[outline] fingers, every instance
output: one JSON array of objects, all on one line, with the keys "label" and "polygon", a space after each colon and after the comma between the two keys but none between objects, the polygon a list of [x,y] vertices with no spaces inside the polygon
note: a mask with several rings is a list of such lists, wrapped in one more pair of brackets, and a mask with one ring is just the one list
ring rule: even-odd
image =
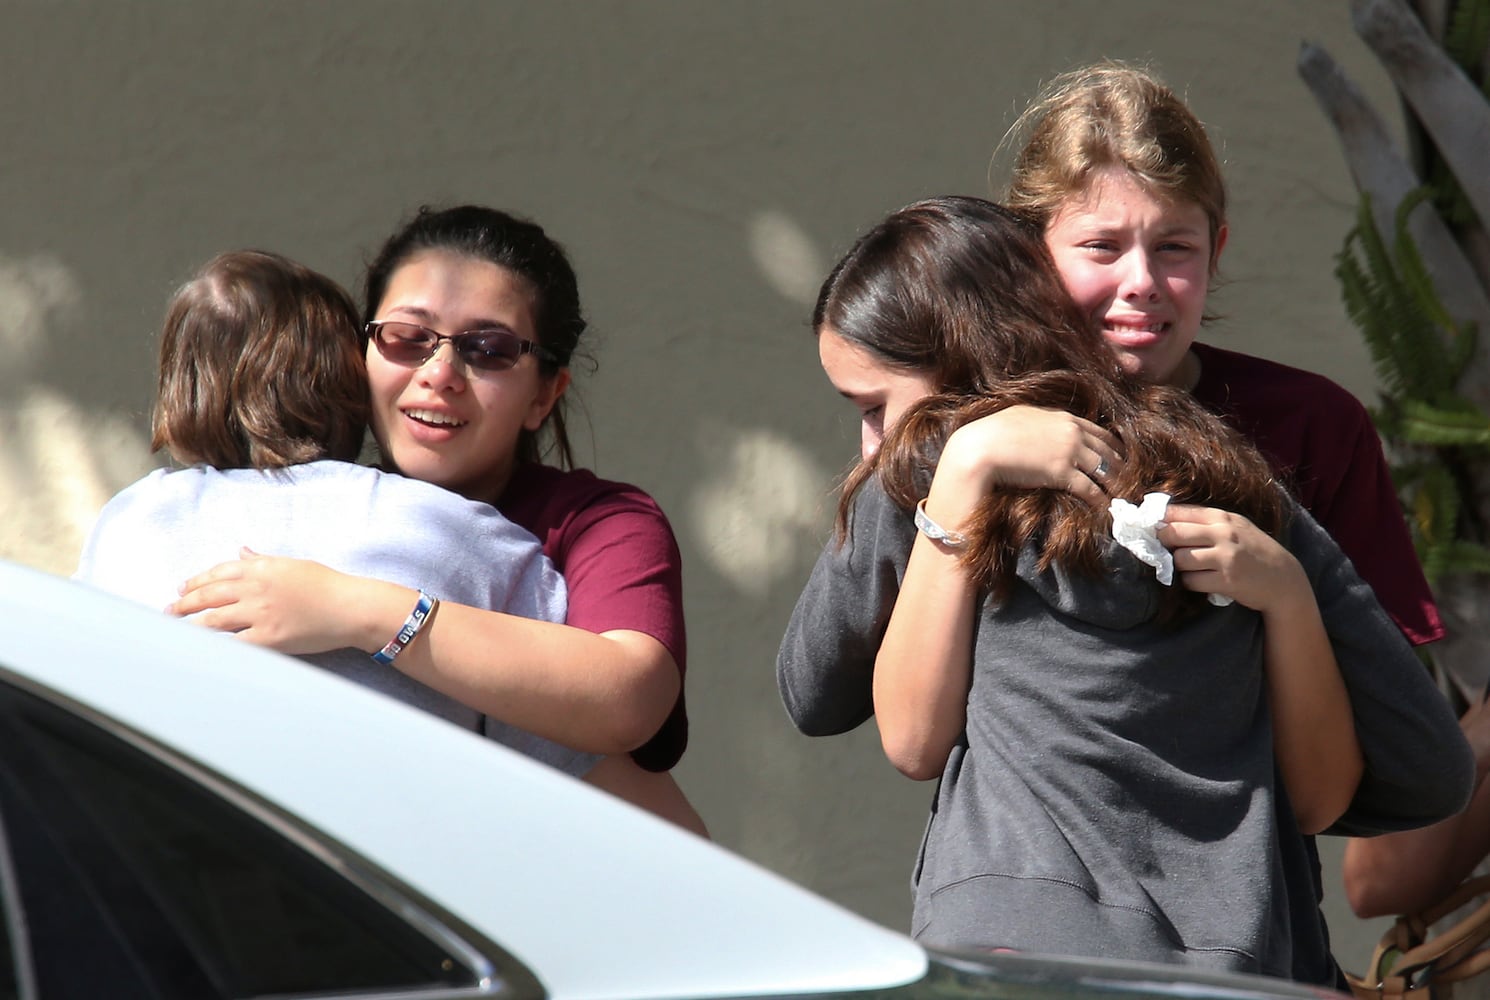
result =
[{"label": "fingers", "polygon": [[1120,440],[1108,430],[1084,418],[1072,415],[1071,419],[1086,438],[1094,440],[1093,446],[1104,452],[1118,459],[1122,459],[1123,451]]},{"label": "fingers", "polygon": [[1099,493],[1105,493],[1105,483],[1121,470],[1125,458],[1118,439],[1105,429],[1083,418],[1073,417],[1080,434],[1075,457],[1076,468],[1085,478],[1099,487]]},{"label": "fingers", "polygon": [[1240,520],[1227,512],[1198,506],[1172,504],[1166,510],[1164,522],[1156,533],[1157,540],[1172,552],[1176,571],[1192,573],[1223,568],[1242,546],[1241,532],[1233,521]]},{"label": "fingers", "polygon": [[1075,462],[1078,479],[1096,488],[1093,492],[1068,486],[1074,492],[1086,499],[1086,494],[1091,493],[1097,503],[1105,502],[1107,483],[1122,469],[1123,459],[1119,452],[1100,439],[1088,438],[1083,442],[1084,448],[1077,456]]},{"label": "fingers", "polygon": [[241,561],[231,561],[218,564],[205,571],[190,578],[180,585],[179,592],[183,594],[217,582],[241,579],[244,575],[244,569]]},{"label": "fingers", "polygon": [[1122,470],[1124,455],[1120,440],[1109,431],[1088,420],[1063,411],[1015,405],[956,429],[944,450],[937,474],[950,467],[956,476],[976,479],[981,490],[1001,486],[1021,488],[1050,488],[1066,490],[1089,505],[1098,506],[1106,503],[1106,483]]},{"label": "fingers", "polygon": [[1216,524],[1238,516],[1216,508],[1188,504],[1178,504],[1170,503],[1166,509],[1164,520],[1168,523]]},{"label": "fingers", "polygon": [[1089,476],[1078,471],[1072,475],[1070,482],[1066,486],[1067,491],[1092,507],[1101,507],[1106,505],[1109,499],[1100,483]]},{"label": "fingers", "polygon": [[168,613],[181,617],[197,614],[213,609],[223,608],[239,603],[239,587],[236,579],[232,578],[224,580],[206,580],[199,577],[192,579],[198,583],[190,582],[184,586],[182,595],[166,609]]}]

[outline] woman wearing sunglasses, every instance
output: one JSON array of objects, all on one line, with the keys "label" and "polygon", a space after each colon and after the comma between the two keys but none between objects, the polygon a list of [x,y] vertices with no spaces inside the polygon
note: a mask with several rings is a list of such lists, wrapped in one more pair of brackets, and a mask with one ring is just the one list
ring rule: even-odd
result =
[{"label": "woman wearing sunglasses", "polygon": [[[420,212],[386,242],[366,273],[364,341],[370,388],[370,422],[386,468],[490,504],[538,537],[569,588],[568,624],[541,622],[443,601],[389,667],[482,713],[577,750],[612,755],[591,772],[590,780],[701,832],[703,826],[667,773],[686,746],[687,726],[682,690],[685,651],[679,551],[667,520],[653,500],[639,489],[574,469],[562,412],[570,361],[585,329],[575,275],[562,249],[539,226],[492,209],[466,206]],[[378,653],[416,616],[422,597],[415,589],[336,572],[310,561],[247,553],[188,580],[173,611],[286,653],[309,653],[348,646]],[[558,467],[540,462],[545,450],[554,453]]]},{"label": "woman wearing sunglasses", "polygon": [[[248,249],[218,254],[172,296],[162,328],[151,449],[168,451],[177,468],[156,470],[116,495],[100,512],[82,551],[75,579],[158,611],[177,597],[180,581],[212,561],[233,556],[244,546],[317,560],[343,570],[404,583],[451,600],[550,622],[565,621],[565,586],[535,538],[491,508],[427,483],[354,464],[366,435],[368,394],[357,307],[338,283],[278,254]],[[600,759],[502,724],[387,667],[397,648],[370,657],[356,649],[338,649],[306,657],[319,667],[487,737],[575,777],[587,777]]]}]

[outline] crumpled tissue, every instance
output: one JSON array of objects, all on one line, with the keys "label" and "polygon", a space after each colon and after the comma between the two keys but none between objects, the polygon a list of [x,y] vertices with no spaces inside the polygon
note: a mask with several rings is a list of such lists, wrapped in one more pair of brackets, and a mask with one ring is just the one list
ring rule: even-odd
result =
[{"label": "crumpled tissue", "polygon": [[[1146,493],[1138,506],[1120,498],[1110,500],[1109,509],[1112,520],[1112,538],[1141,561],[1155,569],[1157,581],[1166,586],[1173,585],[1173,555],[1157,540],[1156,531],[1165,525],[1163,518],[1171,498],[1164,492]],[[1212,605],[1223,607],[1233,603],[1232,598],[1213,593],[1206,596]]]}]

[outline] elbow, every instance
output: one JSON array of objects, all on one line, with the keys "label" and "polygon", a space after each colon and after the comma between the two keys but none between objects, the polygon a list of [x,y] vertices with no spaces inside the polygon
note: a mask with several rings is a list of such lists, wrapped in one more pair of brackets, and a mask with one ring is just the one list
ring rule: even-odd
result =
[{"label": "elbow", "polygon": [[1381,916],[1386,912],[1379,901],[1379,894],[1370,876],[1369,865],[1361,859],[1360,841],[1352,841],[1347,844],[1342,870],[1342,886],[1349,907],[1356,917],[1366,919]]},{"label": "elbow", "polygon": [[1295,817],[1297,826],[1300,832],[1308,836],[1313,836],[1324,833],[1344,814],[1347,803],[1342,803],[1338,808],[1324,807],[1298,810]]},{"label": "elbow", "polygon": [[1324,833],[1343,817],[1351,805],[1364,773],[1364,765],[1358,755],[1347,777],[1331,782],[1329,788],[1312,798],[1307,804],[1295,806],[1295,819],[1298,829],[1306,835],[1312,836]]},{"label": "elbow", "polygon": [[596,723],[583,745],[575,745],[575,749],[597,754],[627,754],[644,744],[662,729],[682,693],[682,673],[669,653],[633,661],[633,667],[618,673],[604,701],[596,704]]},{"label": "elbow", "polygon": [[632,679],[624,693],[612,699],[603,724],[597,733],[596,745],[588,748],[594,752],[610,754],[628,753],[640,747],[657,734],[672,712],[682,693],[682,681],[679,671],[669,658],[667,662],[653,665]]},{"label": "elbow", "polygon": [[1429,902],[1412,891],[1410,884],[1404,885],[1398,874],[1412,874],[1399,871],[1402,860],[1389,850],[1379,849],[1389,846],[1388,841],[1392,834],[1381,838],[1353,839],[1347,842],[1341,871],[1343,890],[1350,909],[1358,918],[1366,919],[1412,912]]},{"label": "elbow", "polygon": [[837,735],[851,731],[873,715],[873,707],[867,704],[868,698],[855,699],[848,690],[838,690],[831,693],[819,685],[805,682],[784,670],[778,670],[778,687],[784,708],[793,725],[801,734],[811,737],[821,737]]},{"label": "elbow", "polygon": [[940,778],[944,771],[952,746],[941,746],[922,739],[896,738],[881,731],[882,746],[888,761],[903,775],[915,781],[927,781]]},{"label": "elbow", "polygon": [[783,702],[788,715],[796,729],[805,736],[812,737],[834,736],[851,731],[868,718],[871,713],[846,711],[844,707],[795,698],[783,687]]},{"label": "elbow", "polygon": [[932,766],[928,764],[903,763],[891,761],[899,772],[906,777],[916,781],[930,781],[940,778],[944,768]]},{"label": "elbow", "polygon": [[836,735],[847,730],[846,727],[834,724],[831,720],[810,713],[794,711],[788,706],[788,712],[795,726],[800,733],[809,737],[822,737]]}]

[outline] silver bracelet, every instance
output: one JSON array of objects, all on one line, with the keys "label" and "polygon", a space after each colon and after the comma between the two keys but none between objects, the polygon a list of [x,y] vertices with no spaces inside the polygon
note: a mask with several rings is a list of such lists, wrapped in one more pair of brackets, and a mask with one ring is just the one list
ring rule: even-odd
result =
[{"label": "silver bracelet", "polygon": [[928,498],[924,498],[915,505],[914,520],[915,526],[927,537],[949,548],[961,548],[967,544],[967,537],[961,533],[945,529],[934,521],[925,511],[925,505]]}]

